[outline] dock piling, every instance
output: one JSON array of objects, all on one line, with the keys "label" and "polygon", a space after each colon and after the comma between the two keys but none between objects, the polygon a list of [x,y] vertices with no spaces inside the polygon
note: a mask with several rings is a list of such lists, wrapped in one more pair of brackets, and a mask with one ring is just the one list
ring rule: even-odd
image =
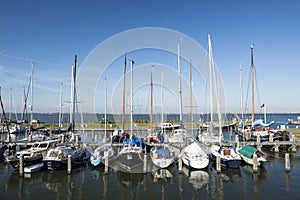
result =
[{"label": "dock piling", "polygon": [[143,172],[146,173],[147,171],[147,156],[145,153],[144,157],[144,161]]},{"label": "dock piling", "polygon": [[71,174],[72,168],[71,164],[72,156],[70,155],[68,155],[68,159],[67,172],[69,174]]},{"label": "dock piling", "polygon": [[290,172],[290,160],[289,153],[286,153],[285,156],[285,168],[286,172]]},{"label": "dock piling", "polygon": [[20,155],[19,160],[19,175],[22,176],[23,176],[24,172],[24,156],[22,155]]},{"label": "dock piling", "polygon": [[254,153],[253,156],[253,172],[256,173],[258,172],[258,165],[257,154]]},{"label": "dock piling", "polygon": [[182,171],[182,156],[180,155],[178,159],[178,161],[179,173],[183,172]]},{"label": "dock piling", "polygon": [[105,166],[105,172],[107,175],[108,171],[108,152],[106,151],[104,152],[105,164],[104,162]]},{"label": "dock piling", "polygon": [[220,156],[217,156],[216,159],[216,167],[217,173],[220,173],[221,171],[221,161]]}]

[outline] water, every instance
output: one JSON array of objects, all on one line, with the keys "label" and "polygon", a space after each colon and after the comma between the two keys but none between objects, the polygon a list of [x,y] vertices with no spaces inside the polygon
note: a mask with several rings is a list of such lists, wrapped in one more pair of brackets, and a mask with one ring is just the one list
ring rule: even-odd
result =
[{"label": "water", "polygon": [[281,152],[280,154],[269,154],[269,160],[264,167],[260,169],[258,173],[253,173],[251,166],[246,165],[239,168],[241,169],[222,169],[222,173],[218,174],[213,166],[205,170],[191,171],[184,167],[183,172],[179,173],[176,164],[165,170],[143,174],[129,174],[122,172],[116,172],[111,169],[108,174],[104,174],[104,166],[94,168],[88,165],[83,166],[73,170],[71,175],[67,175],[66,170],[53,172],[43,171],[37,172],[20,178],[18,173],[13,171],[11,167],[2,162],[0,165],[0,199],[89,199],[272,199],[298,199],[300,183],[299,154],[291,154],[291,169],[290,173],[286,173],[284,167],[284,156]]},{"label": "water", "polygon": [[[177,163],[167,169],[154,172],[149,172],[145,174],[129,174],[122,172],[117,172],[110,168],[108,174],[104,174],[104,167],[102,166],[95,168],[87,164],[73,170],[69,176],[65,170],[52,172],[42,171],[22,177],[16,172],[6,163],[0,163],[0,199],[77,199],[141,199],[145,200],[150,199],[251,199],[299,199],[300,177],[300,149],[298,148],[296,153],[290,153],[291,165],[291,169],[289,173],[285,172],[284,152],[274,153],[264,149],[262,150],[268,155],[268,162],[260,169],[258,173],[253,173],[252,166],[244,165],[237,169],[222,169],[221,173],[217,173],[214,166],[209,165],[208,169],[202,170],[190,170],[183,166],[183,172],[179,173]],[[83,138],[89,142],[94,137],[87,133]],[[287,117],[295,119],[297,117],[288,115],[280,119],[287,122]],[[100,135],[97,139],[101,140]]]}]

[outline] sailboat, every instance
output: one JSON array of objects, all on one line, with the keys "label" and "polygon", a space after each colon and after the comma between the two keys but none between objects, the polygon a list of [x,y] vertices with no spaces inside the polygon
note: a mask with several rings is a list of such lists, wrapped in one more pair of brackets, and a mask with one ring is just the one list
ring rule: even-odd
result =
[{"label": "sailboat", "polygon": [[168,141],[170,144],[174,144],[177,146],[184,147],[186,144],[186,135],[187,131],[186,130],[183,126],[182,111],[182,95],[181,80],[181,76],[180,57],[180,42],[178,42],[177,47],[177,58],[178,70],[179,88],[179,112],[180,110],[179,118],[180,124],[179,122],[179,127],[175,129],[169,134]]},{"label": "sailboat", "polygon": [[[107,127],[106,111],[107,101],[107,83],[105,78],[105,113],[104,117],[105,125],[105,131],[104,135],[103,142],[99,144],[99,146],[95,149],[90,157],[90,162],[93,166],[97,166],[101,164],[102,162],[103,164],[105,163],[105,159],[110,159],[113,157],[114,153],[111,143],[107,143],[106,139],[107,135],[106,133]],[[107,152],[107,155],[105,155],[105,152]]]},{"label": "sailboat", "polygon": [[[209,81],[209,86],[210,92],[209,90],[210,100],[210,123],[205,131],[206,132],[199,133],[198,137],[200,142],[207,144],[212,144],[220,142],[220,134],[223,134],[215,132],[214,124],[213,119],[213,109],[214,111],[213,102],[213,82],[214,68],[214,64],[212,52],[212,48],[211,43],[210,34],[208,34],[208,43],[209,49],[208,53],[209,61],[209,76],[210,74]],[[221,125],[219,123],[219,129],[221,132],[222,128]]]},{"label": "sailboat", "polygon": [[251,69],[252,87],[251,94],[252,92],[251,102],[252,100],[251,111],[251,126],[246,125],[242,118],[240,124],[236,132],[244,138],[244,139],[249,140],[257,141],[258,136],[261,142],[262,141],[267,141],[269,140],[269,136],[274,134],[273,133],[271,129],[270,131],[270,126],[276,122],[274,121],[269,122],[271,123],[266,123],[266,105],[264,104],[261,105],[261,108],[264,109],[264,121],[261,119],[256,119],[255,121],[255,115],[254,110],[255,106],[254,97],[254,88],[255,74],[253,54],[253,52],[254,48],[252,44],[250,47],[251,51]]},{"label": "sailboat", "polygon": [[134,62],[132,59],[130,63],[131,65],[131,91],[130,112],[130,118],[131,132],[130,134],[126,134],[126,138],[123,140],[123,144],[117,155],[110,161],[110,166],[112,166],[118,170],[119,170],[132,173],[139,173],[143,172],[144,157],[143,156],[142,141],[138,138],[133,136],[133,66]]},{"label": "sailboat", "polygon": [[[185,165],[192,168],[197,169],[202,169],[207,167],[209,163],[209,158],[203,147],[196,141],[193,141],[193,142],[184,148],[182,152],[182,160]],[[191,134],[193,134],[193,116],[192,107],[193,109],[192,100],[192,64],[190,63],[190,109],[191,122],[192,126]]]},{"label": "sailboat", "polygon": [[72,105],[71,122],[72,128],[71,133],[71,137],[66,145],[63,145],[59,146],[49,149],[43,159],[44,166],[50,170],[58,170],[67,168],[68,158],[68,156],[71,156],[71,161],[72,167],[78,166],[79,165],[83,163],[83,162],[86,158],[86,150],[85,146],[79,143],[79,135],[76,135],[76,140],[75,137],[75,105],[77,100],[76,85],[76,75],[77,59],[77,55],[75,55],[74,58],[74,64],[72,67],[72,88],[73,91],[72,96]]},{"label": "sailboat", "polygon": [[[211,146],[210,151],[210,157],[213,162],[215,162],[218,156],[221,160],[221,165],[231,168],[238,168],[240,165],[242,160],[239,154],[237,154],[235,147],[231,145],[223,145],[221,144],[222,134],[221,121],[220,104],[220,100],[221,99],[217,98],[217,104],[219,127],[219,145],[215,144]],[[210,35],[208,35],[209,55],[210,70],[214,71],[214,64],[212,54],[212,47],[211,42]],[[210,95],[212,99],[212,91],[210,91]],[[215,81],[215,89],[217,88],[216,83]]]}]

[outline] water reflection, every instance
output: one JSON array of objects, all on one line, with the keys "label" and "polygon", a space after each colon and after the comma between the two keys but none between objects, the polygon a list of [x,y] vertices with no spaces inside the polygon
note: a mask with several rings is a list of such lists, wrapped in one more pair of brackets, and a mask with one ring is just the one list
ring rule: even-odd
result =
[{"label": "water reflection", "polygon": [[152,171],[151,173],[152,177],[152,181],[155,183],[161,180],[165,181],[166,182],[173,177],[175,172],[174,173],[174,168],[173,166],[165,169],[159,169],[156,171]]},{"label": "water reflection", "polygon": [[189,169],[185,166],[183,166],[183,171],[186,176],[187,176],[188,180],[189,183],[192,184],[193,188],[197,190],[201,188],[203,185],[207,184],[209,179],[209,173],[203,170],[197,170]]}]

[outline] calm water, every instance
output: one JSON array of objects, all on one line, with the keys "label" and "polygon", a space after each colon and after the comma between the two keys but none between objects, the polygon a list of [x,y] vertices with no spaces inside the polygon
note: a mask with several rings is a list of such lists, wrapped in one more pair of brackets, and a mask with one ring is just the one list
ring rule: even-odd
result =
[{"label": "calm water", "polygon": [[182,174],[178,172],[176,163],[175,165],[167,169],[145,174],[129,174],[122,172],[116,172],[111,169],[106,175],[103,167],[92,168],[89,164],[73,170],[71,175],[67,175],[66,171],[57,171],[53,172],[43,171],[39,172],[23,177],[19,177],[18,173],[13,171],[11,167],[4,163],[0,163],[0,199],[287,199],[299,199],[300,177],[300,168],[299,153],[295,154],[291,154],[291,169],[290,173],[286,173],[284,167],[284,153],[277,154],[269,154],[269,160],[265,165],[258,173],[253,173],[251,166],[246,165],[239,168],[241,169],[222,169],[221,173],[216,173],[215,168],[212,166],[205,170],[191,171],[184,167]]},{"label": "calm water", "polygon": [[[300,149],[297,149],[297,153],[290,153],[291,159],[291,169],[290,173],[285,173],[284,162],[284,152],[276,153],[272,153],[267,150],[263,150],[268,156],[268,162],[260,169],[258,173],[253,173],[251,166],[246,165],[242,166],[238,169],[222,169],[222,173],[216,173],[215,167],[210,165],[206,170],[190,170],[184,167],[182,173],[179,173],[177,163],[167,169],[154,172],[149,172],[145,174],[129,174],[122,172],[117,172],[110,168],[108,175],[104,173],[104,167],[93,167],[87,164],[73,170],[71,175],[67,175],[66,170],[53,172],[43,171],[21,177],[8,165],[4,163],[0,163],[0,199],[28,199],[32,200],[37,199],[101,199],[173,199],[299,199],[300,191]],[[85,140],[91,140],[91,135],[85,135]],[[282,121],[288,121],[285,116]]]}]

